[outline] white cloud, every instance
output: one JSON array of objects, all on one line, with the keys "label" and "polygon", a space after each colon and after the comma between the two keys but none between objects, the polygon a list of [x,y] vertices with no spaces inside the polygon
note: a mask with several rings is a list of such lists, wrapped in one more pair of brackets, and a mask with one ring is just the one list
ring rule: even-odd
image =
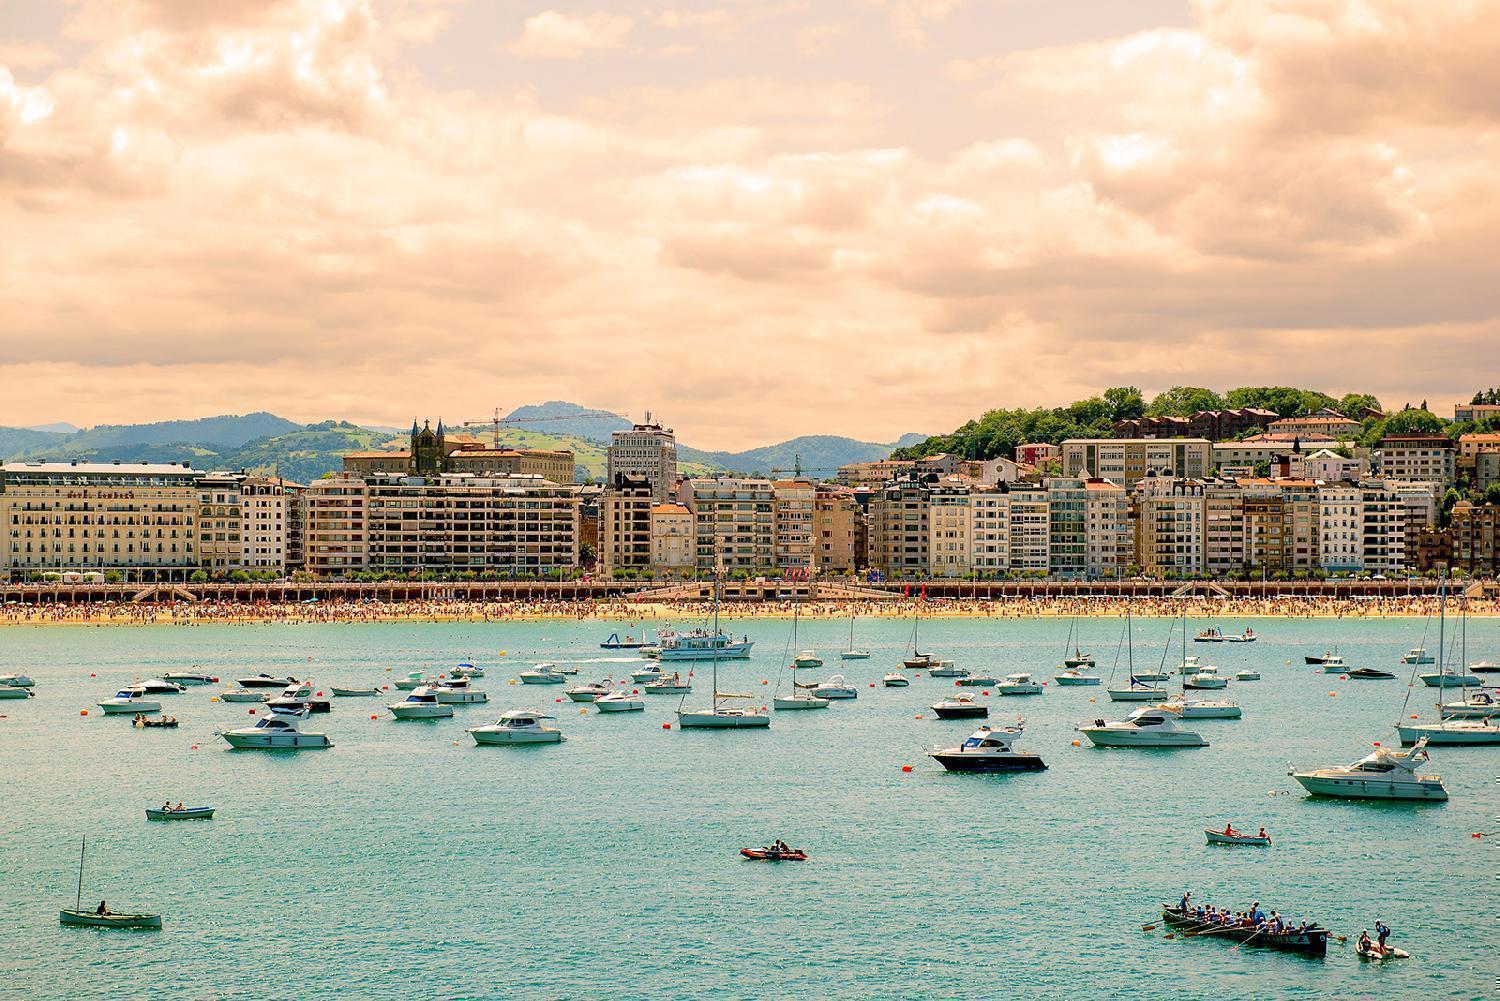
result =
[{"label": "white cloud", "polygon": [[562,60],[576,59],[591,52],[620,49],[624,46],[632,26],[632,20],[629,16],[603,13],[571,14],[548,10],[527,19],[520,37],[507,48],[519,58]]}]

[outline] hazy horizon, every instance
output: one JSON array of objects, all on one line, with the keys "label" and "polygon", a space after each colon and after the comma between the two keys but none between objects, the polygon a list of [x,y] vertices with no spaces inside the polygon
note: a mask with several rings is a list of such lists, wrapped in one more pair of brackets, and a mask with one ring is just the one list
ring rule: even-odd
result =
[{"label": "hazy horizon", "polygon": [[21,1],[0,7],[0,220],[11,237],[0,250],[0,337],[6,426],[122,424],[264,410],[303,422],[335,418],[401,428],[415,413],[456,423],[560,399],[639,416],[650,408],[695,447],[734,451],[816,433],[887,443],[908,432],[945,433],[990,408],[1065,404],[1112,387],[1284,385],[1374,393],[1389,407],[1426,399],[1440,415],[1496,379],[1481,367],[1500,341],[1494,238],[1500,215],[1500,4],[1350,0],[980,2],[976,0],[713,0],[670,7],[599,2],[466,3],[461,0],[260,0],[218,5],[185,0]]}]

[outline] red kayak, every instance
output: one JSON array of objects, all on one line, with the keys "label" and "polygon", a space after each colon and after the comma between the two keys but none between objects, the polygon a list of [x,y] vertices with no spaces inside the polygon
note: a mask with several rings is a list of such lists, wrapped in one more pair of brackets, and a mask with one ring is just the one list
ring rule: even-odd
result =
[{"label": "red kayak", "polygon": [[807,855],[802,850],[778,851],[767,849],[743,848],[740,853],[746,858],[754,860],[771,861],[807,861]]}]

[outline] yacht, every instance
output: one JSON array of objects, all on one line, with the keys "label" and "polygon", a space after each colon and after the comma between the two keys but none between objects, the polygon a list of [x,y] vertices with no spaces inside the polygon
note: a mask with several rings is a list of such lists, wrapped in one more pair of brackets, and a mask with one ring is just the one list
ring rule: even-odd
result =
[{"label": "yacht", "polygon": [[1183,687],[1187,689],[1223,689],[1227,687],[1229,680],[1219,675],[1217,666],[1205,665],[1194,674],[1185,677],[1183,681]]},{"label": "yacht", "polygon": [[631,672],[630,676],[633,681],[640,683],[645,683],[660,680],[664,674],[660,666],[653,664],[645,668]]},{"label": "yacht", "polygon": [[1169,680],[1170,676],[1169,672],[1159,671],[1143,671],[1130,675],[1137,681],[1143,682],[1160,683],[1165,682]]},{"label": "yacht", "polygon": [[439,684],[439,679],[425,676],[423,672],[417,671],[411,673],[395,682],[394,687],[399,690],[412,691],[419,687],[432,687]]},{"label": "yacht", "polygon": [[1054,681],[1061,686],[1096,686],[1101,684],[1102,680],[1099,676],[1085,673],[1081,671],[1076,667],[1070,667],[1054,675]]},{"label": "yacht", "polygon": [[1293,768],[1288,773],[1312,795],[1343,798],[1397,800],[1448,800],[1448,793],[1439,775],[1418,773],[1417,767],[1428,760],[1426,740],[1419,740],[1409,751],[1396,751],[1377,745],[1371,753],[1351,765],[1322,768],[1301,772]]},{"label": "yacht", "polygon": [[[944,660],[940,661],[933,661],[928,669],[929,677],[946,678],[944,677],[959,678],[968,677],[970,673],[967,669],[955,666],[953,661]],[[908,663],[906,667],[912,667]]]},{"label": "yacht", "polygon": [[1001,679],[990,675],[971,675],[956,680],[956,685],[963,687],[969,687],[986,688],[996,686],[1001,684]]},{"label": "yacht", "polygon": [[1416,722],[1403,722],[1396,726],[1402,747],[1410,747],[1422,741],[1429,745],[1466,746],[1487,746],[1500,745],[1500,721],[1493,719],[1459,718],[1426,723]]},{"label": "yacht", "polygon": [[16,673],[8,673],[6,674],[0,674],[0,688],[29,688],[34,687],[35,683],[31,677],[24,674]]},{"label": "yacht", "polygon": [[576,685],[565,690],[564,693],[572,702],[595,703],[601,697],[609,694],[612,690],[610,684],[606,681],[601,683]]},{"label": "yacht", "polygon": [[918,639],[918,632],[920,617],[920,610],[914,612],[911,642],[911,654],[904,659],[902,666],[907,669],[918,670],[926,670],[937,669],[947,662],[951,668],[951,662],[940,661],[933,653],[925,653],[921,651]]},{"label": "yacht", "polygon": [[485,669],[468,662],[460,662],[450,673],[453,677],[473,679],[483,679],[485,676]]},{"label": "yacht", "polygon": [[1014,750],[1013,743],[1023,734],[1020,726],[992,729],[983,726],[959,746],[929,752],[929,756],[939,762],[947,771],[962,772],[1000,772],[1030,770],[1044,770],[1046,766],[1037,754]]},{"label": "yacht", "polygon": [[1429,687],[1442,688],[1454,688],[1477,687],[1482,685],[1482,680],[1471,674],[1455,672],[1432,672],[1419,674],[1419,678]]},{"label": "yacht", "polygon": [[645,684],[642,688],[646,694],[663,694],[668,695],[675,694],[680,695],[690,693],[692,689],[691,676],[684,677],[675,672],[670,675],[663,675],[659,680]]},{"label": "yacht", "polygon": [[314,691],[310,684],[303,682],[299,682],[288,686],[280,693],[274,697],[270,697],[263,699],[271,710],[296,709],[307,708],[310,712],[314,711],[312,704]]},{"label": "yacht", "polygon": [[677,661],[723,659],[744,659],[750,657],[753,644],[746,636],[738,641],[719,630],[694,629],[685,633],[665,632],[657,643],[657,658],[663,661]]},{"label": "yacht", "polygon": [[267,696],[263,693],[252,689],[239,688],[237,689],[229,689],[220,693],[217,697],[220,701],[229,703],[264,702]]},{"label": "yacht", "polygon": [[1242,710],[1236,703],[1226,700],[1175,698],[1161,704],[1163,707],[1173,710],[1183,719],[1238,719],[1242,717]]},{"label": "yacht", "polygon": [[289,677],[277,678],[263,672],[252,676],[237,679],[237,684],[243,688],[272,688],[283,689],[289,685],[295,683],[296,679]]},{"label": "yacht", "polygon": [[165,680],[183,686],[199,686],[212,684],[218,681],[217,677],[205,674],[186,672],[168,672],[161,676]]},{"label": "yacht", "polygon": [[1468,669],[1472,674],[1496,673],[1500,673],[1500,664],[1490,661],[1485,660],[1477,662],[1471,663]]},{"label": "yacht", "polygon": [[139,688],[151,695],[168,694],[181,694],[186,690],[185,686],[181,685],[159,678],[152,678],[144,681],[136,681],[132,687]]},{"label": "yacht", "polygon": [[819,695],[814,691],[806,691],[794,682],[795,687],[792,693],[785,695],[778,694],[773,696],[773,708],[777,710],[794,710],[827,708],[830,704],[830,699]]},{"label": "yacht", "polygon": [[842,674],[835,674],[827,681],[814,688],[812,694],[818,698],[844,700],[858,698],[858,689],[848,684]]},{"label": "yacht", "polygon": [[387,705],[388,709],[396,719],[419,719],[450,718],[455,714],[451,704],[444,703],[439,700],[435,689],[427,686],[421,686],[408,693],[404,699]]},{"label": "yacht", "polygon": [[1181,748],[1210,746],[1198,733],[1180,728],[1176,725],[1179,713],[1163,704],[1138,708],[1122,721],[1095,720],[1092,724],[1078,727],[1079,732],[1083,733],[1098,747]]},{"label": "yacht", "polygon": [[884,687],[892,688],[899,687],[908,687],[910,684],[910,679],[898,671],[888,673],[883,676],[882,682]]},{"label": "yacht", "polygon": [[[778,710],[801,710],[827,708],[831,701],[815,690],[819,687],[814,684],[804,684],[798,681],[798,671],[820,667],[824,662],[811,651],[805,649],[794,658],[789,669],[792,690],[783,696],[780,691],[780,676],[778,676],[777,689],[773,694],[773,709]],[[789,646],[796,647],[800,604],[794,592],[792,607],[793,613]]]},{"label": "yacht", "polygon": [[1436,663],[1434,657],[1425,650],[1425,648],[1420,647],[1413,648],[1405,655],[1401,659],[1401,664],[1416,665],[1424,665]]},{"label": "yacht", "polygon": [[597,712],[615,712],[642,711],[646,708],[644,700],[638,696],[624,691],[616,691],[598,698],[593,703]]},{"label": "yacht", "polygon": [[1440,715],[1447,719],[1479,719],[1500,717],[1500,697],[1483,690],[1467,692],[1462,701],[1445,703],[1440,706]]},{"label": "yacht", "polygon": [[305,709],[295,711],[272,711],[269,715],[262,717],[252,726],[222,732],[220,736],[235,749],[299,750],[328,748],[334,746],[325,733],[304,732],[301,728],[310,713]]},{"label": "yacht", "polygon": [[823,666],[823,660],[817,656],[815,652],[811,650],[803,650],[797,654],[793,662],[794,666],[800,669],[808,669],[817,668]]},{"label": "yacht", "polygon": [[1188,655],[1183,657],[1177,668],[1177,673],[1183,675],[1190,675],[1198,672],[1203,666],[1199,657],[1195,655]]},{"label": "yacht", "polygon": [[1396,678],[1394,673],[1372,668],[1356,668],[1347,672],[1347,677],[1352,680],[1387,680]]},{"label": "yacht", "polygon": [[1004,681],[995,686],[997,694],[1004,696],[1042,695],[1044,690],[1042,685],[1034,681],[1030,673],[1016,673],[1007,676]]},{"label": "yacht", "polygon": [[433,692],[441,704],[450,705],[466,705],[483,704],[488,702],[488,695],[484,691],[470,687],[468,677],[454,677],[433,687]]},{"label": "yacht", "polygon": [[[1078,617],[1075,615],[1070,623],[1069,633],[1065,643],[1063,664],[1065,668],[1072,670],[1083,667],[1092,668],[1096,666],[1095,658],[1091,655],[1083,652],[1080,647],[1080,642],[1077,632]],[[1068,652],[1070,647],[1072,651],[1070,656]]]},{"label": "yacht", "polygon": [[556,669],[556,665],[549,663],[541,663],[531,669],[520,673],[519,678],[523,684],[536,685],[544,685],[561,684],[565,682],[566,676]]},{"label": "yacht", "polygon": [[129,714],[159,712],[162,708],[161,703],[148,697],[148,693],[142,688],[133,686],[119,690],[114,697],[97,702],[106,715],[117,714]]},{"label": "yacht", "polygon": [[502,714],[495,724],[472,728],[468,730],[477,745],[553,743],[561,742],[564,738],[560,730],[543,722],[555,718],[532,710],[511,710]]},{"label": "yacht", "polygon": [[955,695],[949,698],[941,699],[930,706],[931,710],[941,719],[988,718],[988,707],[976,702],[968,695]]},{"label": "yacht", "polygon": [[1336,654],[1321,661],[1322,672],[1326,674],[1342,674],[1348,670],[1345,660],[1340,656]]}]

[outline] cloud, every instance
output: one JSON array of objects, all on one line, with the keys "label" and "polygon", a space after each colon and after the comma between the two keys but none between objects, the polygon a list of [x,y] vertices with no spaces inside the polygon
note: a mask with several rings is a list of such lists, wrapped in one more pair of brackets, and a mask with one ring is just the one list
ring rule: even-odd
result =
[{"label": "cloud", "polygon": [[510,52],[523,59],[571,60],[579,58],[591,52],[620,49],[624,46],[632,26],[632,19],[628,16],[603,13],[572,15],[549,10],[528,18],[519,39],[508,46]]}]

